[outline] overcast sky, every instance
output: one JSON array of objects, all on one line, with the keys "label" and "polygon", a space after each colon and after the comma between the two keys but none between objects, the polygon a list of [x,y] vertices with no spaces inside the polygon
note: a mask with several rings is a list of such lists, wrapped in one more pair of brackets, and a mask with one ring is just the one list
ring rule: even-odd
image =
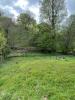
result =
[{"label": "overcast sky", "polygon": [[[0,8],[4,10],[7,14],[7,15],[11,15],[13,18],[17,18],[17,17],[20,13],[26,11],[24,10],[29,10],[34,13],[36,20],[38,20],[39,16],[39,0],[0,0]],[[66,3],[68,10],[69,14],[75,13],[75,0],[67,0],[67,5]]]}]

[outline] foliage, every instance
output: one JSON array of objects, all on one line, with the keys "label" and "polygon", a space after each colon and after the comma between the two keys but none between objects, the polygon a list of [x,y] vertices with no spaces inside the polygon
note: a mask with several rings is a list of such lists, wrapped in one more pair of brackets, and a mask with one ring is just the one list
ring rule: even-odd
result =
[{"label": "foliage", "polygon": [[[17,20],[18,24],[17,24],[19,27],[19,31],[21,32],[19,32],[21,36],[20,39],[22,38],[23,42],[23,44],[26,44],[22,46],[26,46],[24,47],[29,46],[30,46],[31,42],[31,40],[33,36],[36,32],[36,22],[33,17],[32,15],[31,17],[31,13],[27,12],[25,13],[21,13],[19,17],[18,18],[18,22]],[[23,31],[23,32],[22,33],[22,31]]]},{"label": "foliage", "polygon": [[2,30],[1,28],[0,31],[0,61],[2,62],[5,57],[6,53],[7,52],[4,52],[6,48],[7,39],[6,39],[3,31]]},{"label": "foliage", "polygon": [[[44,20],[42,21],[44,22],[36,23],[36,22],[32,13],[30,12],[21,13],[18,17],[17,21],[16,22],[12,21],[12,19],[2,15],[0,17],[0,26],[4,31],[4,36],[6,39],[6,44],[4,50],[3,48],[4,55],[9,53],[12,47],[13,48],[22,48],[31,47],[35,47],[40,48],[38,49],[44,51],[57,52],[62,52],[67,53],[71,52],[74,53],[75,51],[75,20],[75,15],[71,15],[70,17],[66,19],[67,23],[66,23],[63,28],[61,25],[61,29],[57,26],[60,25],[57,20],[61,19],[61,18],[61,14],[63,18],[64,17],[63,12],[65,15],[65,10],[66,12],[64,5],[65,7],[65,0],[58,2],[57,3],[53,0],[53,1],[50,0],[50,1],[43,0],[41,3],[41,14]],[[61,6],[56,6],[58,5],[60,5]],[[59,12],[64,11],[61,13]],[[59,3],[63,2],[62,3],[62,4]],[[50,3],[51,1],[51,4],[48,3]],[[60,23],[63,24],[65,23]],[[53,6],[54,4],[55,6]],[[58,8],[58,12],[57,10]],[[59,14],[60,16],[58,16]],[[50,18],[52,19],[49,19]],[[64,21],[64,18],[63,19]]]},{"label": "foliage", "polygon": [[63,29],[63,34],[61,36],[61,45],[63,49],[62,51],[66,53],[71,52],[73,52],[75,48],[75,16],[73,15],[69,17],[68,21],[68,25],[64,28]]},{"label": "foliage", "polygon": [[[51,26],[49,24],[45,23],[40,23],[40,25],[39,23],[37,27],[38,29],[38,30],[36,34],[35,33],[32,41],[34,43],[32,45],[41,49],[41,50],[48,51],[52,51],[53,52],[54,47],[55,49],[53,42],[53,34],[51,30]],[[56,44],[55,43],[55,45],[56,45]]]},{"label": "foliage", "polygon": [[6,41],[7,43],[5,36],[4,38],[4,34],[1,30],[0,32],[0,51],[5,48],[6,45]]},{"label": "foliage", "polygon": [[61,1],[57,0],[41,0],[41,10],[40,8],[41,12],[42,19],[48,23],[49,23],[50,26],[51,24],[52,30],[55,30],[56,26],[56,24],[57,26],[59,22],[63,20],[63,19],[66,14],[65,1],[66,0],[59,0]]},{"label": "foliage", "polygon": [[56,49],[57,35],[58,31],[57,33],[57,28],[60,24],[64,18],[64,17],[66,14],[65,1],[66,0],[59,0],[61,1],[57,0],[41,0],[41,10],[40,8],[41,12],[41,15],[43,20],[41,20],[47,23],[51,26],[51,32],[49,32],[53,34],[51,34],[51,38],[50,38],[52,42],[53,47],[52,45],[52,51],[55,51],[53,52],[58,51]]},{"label": "foliage", "polygon": [[18,23],[24,27],[26,31],[27,30],[28,30],[32,28],[33,26],[33,24],[34,26],[36,22],[32,16],[28,13],[21,13],[19,17],[18,18]]}]

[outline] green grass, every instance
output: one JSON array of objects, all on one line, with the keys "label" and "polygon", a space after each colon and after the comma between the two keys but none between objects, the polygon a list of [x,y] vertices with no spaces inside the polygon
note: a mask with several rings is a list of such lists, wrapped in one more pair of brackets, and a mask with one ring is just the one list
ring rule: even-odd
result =
[{"label": "green grass", "polygon": [[0,100],[75,100],[75,57],[71,56],[60,57],[56,58],[56,56],[48,55],[39,54],[35,55],[31,54],[33,55],[28,55],[25,57],[16,57],[10,58],[2,64],[0,66]]}]

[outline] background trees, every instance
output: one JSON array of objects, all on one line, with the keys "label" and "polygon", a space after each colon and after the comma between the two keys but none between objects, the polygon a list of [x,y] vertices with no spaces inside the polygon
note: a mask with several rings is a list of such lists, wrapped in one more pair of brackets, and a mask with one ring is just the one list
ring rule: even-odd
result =
[{"label": "background trees", "polygon": [[57,0],[42,0],[41,3],[41,10],[40,8],[41,12],[41,15],[44,21],[46,21],[46,23],[50,24],[52,29],[55,30],[55,29],[58,24],[58,23],[62,21],[66,13],[65,2],[65,0],[59,0],[61,1]]},{"label": "background trees", "polygon": [[6,56],[6,50],[5,52],[6,48],[7,39],[5,37],[4,32],[0,27],[0,56],[1,54],[0,59],[1,63],[2,62]]},{"label": "background trees", "polygon": [[10,51],[11,47],[11,46],[9,42],[10,36],[10,32],[9,31],[11,27],[14,23],[13,24],[12,18],[10,18],[6,16],[5,16],[2,14],[1,13],[0,20],[0,28],[4,31],[2,33],[4,37],[6,40],[6,44],[4,49],[2,49],[2,55],[5,59],[6,58],[8,54],[11,50]]},{"label": "background trees", "polygon": [[[41,2],[41,6],[40,11],[41,15],[40,20],[42,17],[42,19],[38,24],[36,21],[33,14],[31,12],[27,11],[25,13],[21,13],[18,17],[16,21],[13,21],[12,18],[10,18],[6,16],[5,17],[1,11],[0,14],[0,27],[1,31],[0,40],[1,41],[0,48],[1,48],[0,51],[2,54],[4,58],[6,58],[6,54],[10,53],[8,52],[16,48],[20,48],[35,47],[40,50],[42,51],[57,52],[69,53],[70,52],[74,53],[75,51],[75,15],[71,15],[70,17],[65,19],[66,11],[65,4],[65,0],[42,0]],[[63,20],[66,20],[66,23],[63,22]],[[63,27],[62,25],[63,23]]]},{"label": "background trees", "polygon": [[52,35],[53,42],[52,46],[53,44],[52,48],[53,50],[51,51],[55,51],[56,47],[56,38],[57,32],[57,28],[59,24],[63,19],[63,18],[65,15],[66,10],[65,5],[65,0],[42,0],[41,3],[41,14],[43,21],[44,21],[50,25],[51,26],[51,30],[50,34]]},{"label": "background trees", "polygon": [[34,33],[36,33],[36,22],[33,17],[32,15],[31,17],[31,13],[23,13],[21,14],[20,14],[19,18],[18,16],[17,24],[19,28],[20,34],[21,35],[20,40],[22,37],[22,39],[24,43],[22,44],[26,44],[23,46],[27,46],[25,47],[30,46],[31,43],[30,43]]},{"label": "background trees", "polygon": [[63,28],[62,41],[61,42],[63,45],[62,44],[63,52],[67,53],[70,52],[74,52],[75,50],[75,15],[71,15],[67,20],[67,26],[66,24],[65,28]]},{"label": "background trees", "polygon": [[40,48],[40,50],[46,51],[51,48],[51,42],[52,44],[51,39],[51,35],[49,33],[51,32],[50,27],[51,29],[50,25],[49,25],[46,23],[41,23],[37,25],[37,30],[36,35],[35,33],[32,39],[33,44],[32,45],[38,48]]}]

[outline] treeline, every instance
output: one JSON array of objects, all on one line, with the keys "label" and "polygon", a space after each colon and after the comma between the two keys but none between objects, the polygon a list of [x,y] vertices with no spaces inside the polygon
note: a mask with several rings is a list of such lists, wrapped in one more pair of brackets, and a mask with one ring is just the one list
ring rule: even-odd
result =
[{"label": "treeline", "polygon": [[67,54],[70,53],[74,54],[75,50],[75,15],[71,15],[70,17],[66,17],[66,11],[67,11],[65,7],[65,0],[42,0],[41,3],[40,11],[40,15],[41,15],[39,23],[37,23],[35,19],[33,14],[31,12],[27,11],[25,13],[21,13],[18,17],[16,21],[13,21],[12,18],[10,18],[6,16],[5,17],[3,13],[0,13],[0,50],[1,60],[5,59],[9,53],[10,53],[12,49],[17,48],[23,48],[34,47],[43,52],[59,52]]}]

